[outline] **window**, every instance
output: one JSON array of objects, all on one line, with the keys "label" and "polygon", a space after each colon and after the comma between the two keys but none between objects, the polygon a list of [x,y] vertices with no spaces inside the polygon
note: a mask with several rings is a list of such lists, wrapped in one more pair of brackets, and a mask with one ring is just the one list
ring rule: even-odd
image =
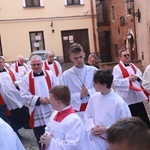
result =
[{"label": "window", "polygon": [[69,5],[73,5],[80,4],[80,1],[78,0],[67,0],[67,4]]},{"label": "window", "polygon": [[83,4],[83,0],[65,0],[65,5],[82,5]]},{"label": "window", "polygon": [[115,8],[113,4],[111,7],[112,19],[113,20],[115,20]]},{"label": "window", "polygon": [[45,50],[44,38],[43,31],[38,31],[36,32],[29,32],[30,40],[31,48],[31,52],[38,50]]},{"label": "window", "polygon": [[42,7],[43,5],[43,0],[23,0],[23,6],[26,7]]},{"label": "window", "polygon": [[125,26],[125,19],[123,15],[121,18],[120,16],[120,26]]}]

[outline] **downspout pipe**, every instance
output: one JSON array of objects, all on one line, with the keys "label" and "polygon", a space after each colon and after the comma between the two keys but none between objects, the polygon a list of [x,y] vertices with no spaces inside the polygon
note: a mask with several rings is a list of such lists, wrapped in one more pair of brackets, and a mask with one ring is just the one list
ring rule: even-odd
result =
[{"label": "downspout pipe", "polygon": [[96,39],[95,28],[94,15],[93,4],[93,0],[90,0],[91,8],[91,15],[92,25],[93,37],[94,47],[94,51],[96,55],[97,53],[97,48],[96,44],[97,46]]},{"label": "downspout pipe", "polygon": [[[137,35],[136,26],[136,22],[135,15],[133,15],[133,19],[134,31],[135,36],[134,34],[135,47],[135,56],[136,54],[135,58],[138,59],[137,52],[138,51],[137,48]],[[135,3],[133,3],[133,14],[135,13]]]}]

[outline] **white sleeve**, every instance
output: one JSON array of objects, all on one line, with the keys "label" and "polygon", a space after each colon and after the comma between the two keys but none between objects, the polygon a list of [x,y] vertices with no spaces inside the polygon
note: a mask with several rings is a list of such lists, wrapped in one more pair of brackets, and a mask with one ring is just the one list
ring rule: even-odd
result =
[{"label": "white sleeve", "polygon": [[86,130],[90,136],[91,132],[91,128],[95,127],[94,118],[93,113],[92,115],[93,110],[92,112],[93,107],[92,109],[93,105],[92,100],[93,102],[92,98],[90,98],[86,109],[84,113],[85,125]]},{"label": "white sleeve", "polygon": [[114,79],[113,80],[113,84],[115,88],[122,88],[122,90],[128,91],[129,89],[129,78],[123,78],[123,76],[120,69],[118,65],[113,68],[113,73]]},{"label": "white sleeve", "polygon": [[148,65],[145,70],[142,78],[142,85],[145,90],[150,93],[150,65]]}]

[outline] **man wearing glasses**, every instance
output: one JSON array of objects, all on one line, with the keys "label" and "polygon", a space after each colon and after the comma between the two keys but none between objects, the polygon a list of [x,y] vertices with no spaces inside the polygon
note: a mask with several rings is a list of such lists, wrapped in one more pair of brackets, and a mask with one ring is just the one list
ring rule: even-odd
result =
[{"label": "man wearing glasses", "polygon": [[123,49],[119,51],[120,62],[113,68],[114,81],[113,79],[114,85],[114,87],[116,91],[125,101],[128,105],[130,109],[132,116],[137,116],[141,118],[148,126],[150,129],[150,123],[148,118],[147,113],[144,106],[143,101],[148,99],[144,93],[142,87],[141,89],[141,84],[142,72],[132,63],[130,63],[130,57],[128,51],[124,49]]},{"label": "man wearing glasses", "polygon": [[45,131],[45,127],[52,113],[52,108],[50,104],[49,97],[49,90],[54,86],[59,84],[55,75],[52,71],[47,71],[42,69],[42,60],[40,56],[36,55],[35,55],[31,57],[31,67],[32,71],[25,75],[22,80],[22,84],[20,88],[20,92],[22,99],[26,102],[24,103],[28,106],[30,113],[30,127],[33,128],[35,136],[36,137],[39,148],[41,149],[41,144],[39,143],[41,135],[43,135]]},{"label": "man wearing glasses", "polygon": [[55,56],[53,51],[47,51],[46,55],[46,59],[43,63],[43,68],[46,70],[50,70],[58,77],[60,77],[62,73],[62,68],[59,62],[55,60]]}]

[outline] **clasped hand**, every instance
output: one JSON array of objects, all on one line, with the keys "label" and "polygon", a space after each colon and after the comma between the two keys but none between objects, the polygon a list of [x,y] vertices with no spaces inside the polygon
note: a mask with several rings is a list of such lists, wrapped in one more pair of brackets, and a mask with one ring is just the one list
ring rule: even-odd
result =
[{"label": "clasped hand", "polygon": [[138,79],[138,77],[137,76],[132,74],[132,75],[129,76],[129,81],[134,81]]},{"label": "clasped hand", "polygon": [[52,140],[52,135],[47,134],[43,134],[40,138],[40,141],[38,142],[45,144],[50,144],[51,138]]},{"label": "clasped hand", "polygon": [[87,95],[88,93],[88,91],[86,87],[84,85],[81,90],[80,96],[81,98]]},{"label": "clasped hand", "polygon": [[106,133],[107,128],[104,126],[96,126],[92,128],[91,131],[94,135],[98,135],[99,136],[105,133]]}]

